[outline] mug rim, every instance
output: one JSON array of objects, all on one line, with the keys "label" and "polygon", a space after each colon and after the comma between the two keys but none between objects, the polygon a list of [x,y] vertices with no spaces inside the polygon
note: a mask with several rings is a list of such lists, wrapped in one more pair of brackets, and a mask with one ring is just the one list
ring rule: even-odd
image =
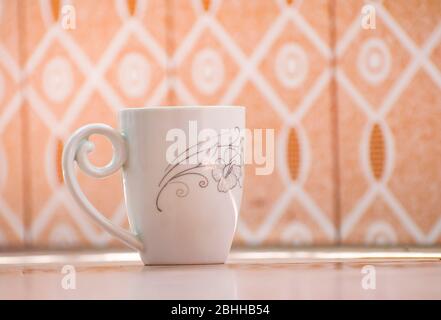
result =
[{"label": "mug rim", "polygon": [[220,110],[224,109],[231,110],[245,110],[245,106],[233,105],[194,105],[190,106],[170,105],[165,106],[160,106],[138,107],[129,107],[119,110],[120,113],[134,112],[145,111],[157,111],[161,110],[165,111],[176,110],[176,111],[181,110],[201,110],[199,109],[208,110]]}]

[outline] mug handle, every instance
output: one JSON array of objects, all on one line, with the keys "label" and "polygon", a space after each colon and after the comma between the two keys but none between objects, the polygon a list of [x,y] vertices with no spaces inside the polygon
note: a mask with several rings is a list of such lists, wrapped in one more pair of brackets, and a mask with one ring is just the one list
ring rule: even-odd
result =
[{"label": "mug handle", "polygon": [[[83,210],[108,232],[118,238],[124,243],[130,247],[137,250],[142,251],[143,245],[137,235],[115,224],[101,214],[89,201],[82,191],[77,180],[74,169],[74,162],[75,160],[82,171],[91,176],[98,178],[103,178],[119,170],[125,163],[128,154],[126,142],[122,135],[116,130],[107,125],[101,124],[89,124],[78,129],[68,140],[63,151],[62,160],[62,164],[64,179],[68,187],[74,198]],[[111,161],[103,167],[97,167],[90,163],[87,154],[94,150],[95,146],[92,142],[87,139],[94,134],[100,134],[108,138],[112,144],[113,150],[113,156]]]}]

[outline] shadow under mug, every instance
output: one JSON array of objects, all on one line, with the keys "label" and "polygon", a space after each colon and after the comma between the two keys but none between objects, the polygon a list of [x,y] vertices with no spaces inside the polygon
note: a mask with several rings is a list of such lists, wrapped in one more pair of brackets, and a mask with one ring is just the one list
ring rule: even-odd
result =
[{"label": "shadow under mug", "polygon": [[[138,250],[144,264],[195,264],[224,263],[229,253],[237,223],[242,198],[244,143],[243,130],[245,126],[245,108],[234,106],[181,106],[177,107],[156,107],[125,109],[118,113],[120,131],[103,124],[89,124],[79,129],[70,137],[63,151],[62,165],[65,182],[71,193],[82,209],[107,231],[132,248]],[[74,164],[75,160],[81,170],[93,177],[103,178],[122,168],[125,199],[131,232],[110,221],[95,208],[83,193],[76,178]],[[89,137],[95,134],[102,134],[112,142],[114,153],[111,161],[103,167],[97,167],[90,163],[87,155],[95,148]],[[227,131],[228,139],[221,138]]]}]

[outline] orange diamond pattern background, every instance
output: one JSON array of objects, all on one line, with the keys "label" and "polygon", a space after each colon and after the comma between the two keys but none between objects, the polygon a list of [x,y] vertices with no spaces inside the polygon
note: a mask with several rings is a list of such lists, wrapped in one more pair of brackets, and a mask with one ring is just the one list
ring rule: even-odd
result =
[{"label": "orange diamond pattern background", "polygon": [[[63,183],[60,162],[64,142],[75,129],[87,123],[102,122],[116,127],[116,112],[122,108],[162,105],[244,105],[247,109],[247,128],[271,128],[275,130],[275,170],[271,175],[257,176],[253,164],[246,168],[245,192],[235,244],[259,246],[296,246],[350,244],[386,245],[411,244],[431,245],[441,243],[441,42],[441,2],[436,0],[355,1],[333,0],[75,0],[0,0],[0,248],[5,251],[20,248],[58,249],[67,248],[104,248],[121,246],[87,217],[74,202]],[[120,174],[98,181],[78,171],[80,184],[97,208],[115,223],[127,227]],[[93,137],[98,149],[90,156],[95,164],[104,165],[111,157],[111,147],[106,140]],[[364,29],[361,25],[361,9],[370,4],[375,10],[376,29]],[[63,29],[63,9],[71,5],[75,11],[75,29]]]}]

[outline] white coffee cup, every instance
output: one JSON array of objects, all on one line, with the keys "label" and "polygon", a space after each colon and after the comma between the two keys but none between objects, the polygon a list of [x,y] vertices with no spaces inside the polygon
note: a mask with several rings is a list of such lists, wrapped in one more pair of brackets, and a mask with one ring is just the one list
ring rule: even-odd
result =
[{"label": "white coffee cup", "polygon": [[[243,165],[243,130],[245,126],[245,111],[244,107],[228,106],[182,106],[178,107],[166,107],[130,108],[119,111],[120,132],[104,124],[89,124],[77,130],[66,143],[63,153],[63,173],[66,184],[80,206],[99,224],[130,247],[139,251],[143,264],[197,264],[224,263],[230,250],[238,218],[241,202],[244,170]],[[75,175],[74,164],[75,160],[83,171],[94,177],[103,178],[122,168],[125,199],[131,231],[126,230],[107,219],[90,203],[80,188]],[[106,166],[99,168],[90,163],[87,155],[95,146],[87,139],[93,134],[101,134],[108,138],[113,145],[114,153],[112,160]],[[196,125],[198,134],[206,133],[203,138],[194,136]],[[182,140],[187,143],[182,147]]]}]

